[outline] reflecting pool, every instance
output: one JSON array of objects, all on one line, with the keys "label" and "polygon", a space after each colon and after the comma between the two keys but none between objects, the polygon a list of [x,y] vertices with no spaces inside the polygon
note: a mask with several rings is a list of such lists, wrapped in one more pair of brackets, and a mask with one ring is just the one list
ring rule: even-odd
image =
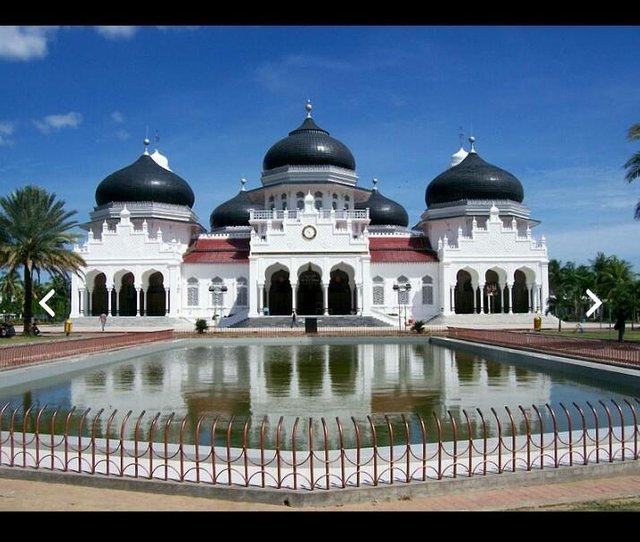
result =
[{"label": "reflecting pool", "polygon": [[[36,409],[44,405],[65,410],[75,406],[80,414],[90,407],[92,413],[106,409],[98,431],[106,432],[106,417],[117,408],[112,427],[113,433],[129,410],[133,419],[143,411],[148,413],[140,428],[140,435],[145,436],[156,413],[160,413],[157,428],[174,412],[176,421],[171,429],[171,439],[176,440],[181,419],[187,417],[185,442],[194,441],[193,429],[201,417],[221,420],[220,427],[224,428],[231,417],[241,426],[247,419],[252,446],[256,446],[260,424],[268,417],[268,428],[264,436],[268,445],[275,442],[274,426],[283,417],[286,438],[290,438],[291,428],[297,416],[301,418],[300,434],[306,437],[309,418],[314,418],[314,432],[321,433],[320,419],[324,418],[331,427],[332,443],[336,444],[335,418],[339,417],[345,428],[345,446],[354,442],[352,417],[370,428],[367,418],[371,414],[374,427],[386,427],[385,415],[395,424],[401,423],[401,414],[406,414],[413,432],[419,415],[429,423],[436,417],[445,418],[451,414],[459,420],[467,420],[477,434],[484,413],[491,428],[495,426],[490,410],[508,407],[517,413],[520,404],[529,412],[532,405],[584,403],[613,398],[622,400],[636,391],[594,381],[574,379],[494,361],[488,358],[429,344],[361,344],[343,345],[204,345],[174,348],[76,374],[33,382],[29,385],[0,390],[0,406],[9,400],[12,405]],[[210,432],[204,431],[198,436],[201,444],[211,440]]]}]

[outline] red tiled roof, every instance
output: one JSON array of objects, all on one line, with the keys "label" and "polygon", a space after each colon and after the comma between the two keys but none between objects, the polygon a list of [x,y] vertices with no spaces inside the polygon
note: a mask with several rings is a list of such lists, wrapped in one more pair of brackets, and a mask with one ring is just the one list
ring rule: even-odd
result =
[{"label": "red tiled roof", "polygon": [[238,263],[248,261],[249,251],[249,238],[213,239],[200,238],[190,247],[183,257],[183,263]]},{"label": "red tiled roof", "polygon": [[417,262],[433,262],[437,261],[437,255],[431,248],[426,238],[422,237],[369,237],[369,246],[372,263],[383,262],[404,262],[408,263]]}]

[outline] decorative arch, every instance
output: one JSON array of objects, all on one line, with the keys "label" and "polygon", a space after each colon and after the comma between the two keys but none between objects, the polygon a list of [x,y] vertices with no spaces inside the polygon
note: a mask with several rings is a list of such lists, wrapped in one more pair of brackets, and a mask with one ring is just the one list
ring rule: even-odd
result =
[{"label": "decorative arch", "polygon": [[478,272],[471,268],[465,267],[458,270],[456,276],[456,285],[454,291],[454,305],[456,314],[471,314],[475,312],[477,300],[476,299],[476,287],[478,280]]},{"label": "decorative arch", "polygon": [[292,292],[289,268],[280,263],[276,263],[265,269],[265,292],[264,307],[268,309],[269,314],[274,315],[290,315],[292,311]]},{"label": "decorative arch", "polygon": [[167,298],[164,283],[164,274],[158,271],[155,271],[148,276],[148,286],[146,290],[145,315],[150,316],[163,316],[167,313],[166,298]]},{"label": "decorative arch", "polygon": [[94,316],[98,316],[102,314],[108,314],[109,310],[109,303],[107,281],[107,277],[105,273],[99,270],[95,270],[88,273],[85,278],[87,286],[92,285],[90,286],[91,294],[91,309],[90,314]]},{"label": "decorative arch", "polygon": [[513,275],[513,286],[512,290],[513,308],[513,313],[525,313],[532,312],[531,286],[535,282],[536,272],[527,266],[521,266],[520,268],[516,269]]},{"label": "decorative arch", "polygon": [[322,269],[317,265],[310,262],[300,267],[297,272],[296,308],[299,315],[314,315],[323,313],[323,298],[322,275]]}]

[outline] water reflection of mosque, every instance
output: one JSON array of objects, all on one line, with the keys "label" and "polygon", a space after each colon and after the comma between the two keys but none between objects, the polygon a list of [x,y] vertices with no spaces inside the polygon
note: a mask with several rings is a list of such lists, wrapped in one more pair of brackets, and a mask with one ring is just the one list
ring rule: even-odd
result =
[{"label": "water reflection of mosque", "polygon": [[199,416],[251,418],[251,432],[254,437],[263,418],[268,416],[272,428],[283,415],[285,428],[290,428],[299,415],[304,421],[314,418],[314,434],[321,435],[320,417],[324,417],[334,433],[336,416],[347,426],[351,416],[366,423],[367,415],[415,413],[432,420],[432,413],[444,418],[449,410],[458,417],[464,408],[473,422],[478,423],[477,408],[489,415],[491,407],[502,408],[507,405],[515,409],[520,405],[544,404],[550,400],[551,380],[548,375],[482,359],[476,356],[424,343],[404,344],[313,345],[273,346],[266,345],[201,347],[172,350],[104,369],[74,380],[71,386],[71,404],[119,409],[118,420],[130,409],[134,415],[145,410],[151,417],[161,411],[164,420],[173,411],[177,417],[188,416],[193,423]]}]

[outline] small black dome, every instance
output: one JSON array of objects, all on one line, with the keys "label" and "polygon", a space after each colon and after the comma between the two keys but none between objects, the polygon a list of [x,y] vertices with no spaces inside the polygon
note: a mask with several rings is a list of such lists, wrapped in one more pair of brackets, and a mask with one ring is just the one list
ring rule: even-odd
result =
[{"label": "small black dome", "polygon": [[282,139],[273,145],[267,152],[263,161],[263,170],[267,171],[278,167],[290,165],[330,165],[348,169],[355,170],[355,160],[351,152],[346,145],[334,138],[330,137],[329,133],[318,126],[309,115],[297,129],[289,133],[288,137]]},{"label": "small black dome", "polygon": [[113,202],[157,202],[182,205],[192,208],[195,200],[194,194],[188,183],[178,175],[160,166],[148,154],[142,154],[139,159],[132,164],[109,175],[98,186],[95,194],[96,204],[99,206]]},{"label": "small black dome", "polygon": [[368,200],[363,202],[359,202],[355,204],[356,209],[364,209],[369,208],[370,225],[396,225],[404,227],[408,226],[408,215],[404,207],[392,200],[384,196],[377,190],[373,190]]},{"label": "small black dome", "polygon": [[250,200],[246,190],[241,190],[235,197],[221,204],[213,210],[210,216],[210,226],[212,230],[218,228],[228,226],[249,226],[249,209],[261,210],[263,206],[255,203]]},{"label": "small black dome", "polygon": [[524,191],[521,183],[514,175],[500,168],[486,162],[475,152],[470,152],[467,157],[457,165],[445,171],[432,180],[426,189],[425,198],[427,207],[432,205],[452,202],[462,200],[511,200],[521,203],[524,198]]}]

